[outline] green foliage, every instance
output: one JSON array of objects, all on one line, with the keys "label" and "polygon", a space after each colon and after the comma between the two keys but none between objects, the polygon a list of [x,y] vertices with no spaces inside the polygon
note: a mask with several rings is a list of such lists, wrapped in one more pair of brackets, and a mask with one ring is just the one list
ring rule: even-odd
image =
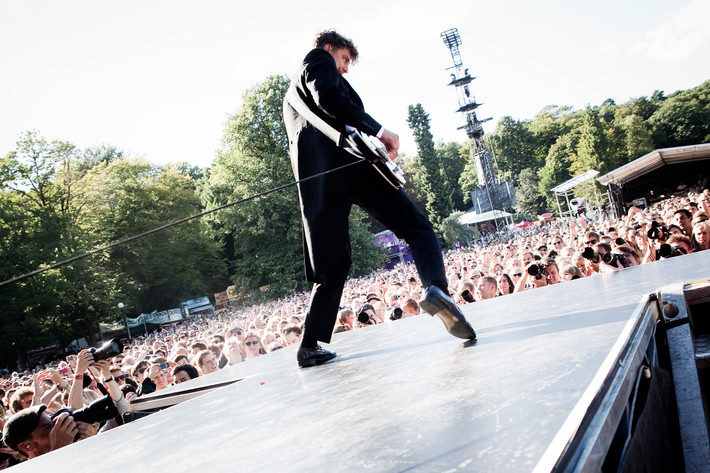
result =
[{"label": "green foliage", "polygon": [[[222,289],[222,277],[225,273],[225,266],[221,259],[220,247],[208,233],[208,228],[202,220],[193,220],[110,250],[106,271],[117,271],[122,277],[116,280],[115,287],[123,302],[138,313],[177,307],[181,301],[212,293]],[[103,245],[127,238],[200,212],[202,208],[193,178],[183,173],[183,169],[175,165],[161,167],[152,165],[143,160],[123,160],[97,166],[90,171],[82,182],[85,190],[84,210],[79,221],[86,227],[95,228],[96,244]]]},{"label": "green foliage", "polygon": [[576,157],[572,161],[570,167],[571,174],[575,176],[592,169],[605,173],[609,170],[605,159],[608,149],[603,127],[597,110],[588,107],[583,113],[581,126],[578,128],[579,134]]},{"label": "green foliage", "polygon": [[459,178],[459,184],[463,191],[463,202],[466,209],[472,205],[472,200],[471,191],[475,189],[479,188],[477,170],[474,158],[473,157],[473,140],[469,140],[462,146],[461,151],[462,155],[468,156],[463,170]]},{"label": "green foliage", "polygon": [[446,187],[452,190],[451,199],[453,208],[457,210],[465,210],[464,197],[469,192],[463,190],[459,181],[462,174],[469,159],[468,149],[455,142],[436,144],[435,151],[440,158]]},{"label": "green foliage", "polygon": [[[251,200],[210,215],[209,219],[215,236],[224,242],[229,260],[229,272],[238,292],[250,295],[256,300],[280,296],[284,293],[305,287],[301,238],[302,232],[296,187],[291,187],[262,198]],[[293,181],[286,134],[282,118],[282,102],[289,84],[288,77],[272,76],[245,92],[241,108],[228,119],[223,136],[222,144],[208,176],[200,186],[203,201],[208,209],[251,196]]]},{"label": "green foliage", "polygon": [[415,106],[409,105],[407,122],[413,133],[422,166],[421,171],[423,178],[422,187],[427,198],[427,215],[437,230],[444,218],[452,212],[453,206],[451,199],[451,190],[448,185],[442,169],[442,161],[436,152],[432,135],[430,129],[430,120],[421,103]]},{"label": "green foliage", "polygon": [[[163,168],[149,165],[145,162],[122,159],[123,153],[109,146],[81,151],[65,141],[48,142],[35,131],[21,135],[15,150],[0,160],[0,277],[4,280],[38,269],[198,212],[200,207],[193,179],[170,166]],[[224,271],[217,244],[206,234],[204,223],[195,221],[119,247],[3,287],[0,291],[0,323],[12,342],[0,344],[0,358],[11,365],[17,357],[24,363],[24,353],[31,348],[58,343],[65,344],[76,338],[86,336],[93,343],[99,322],[116,319],[116,302],[122,301],[135,310],[166,309],[176,307],[180,301],[213,292],[212,284]]]},{"label": "green foliage", "polygon": [[501,182],[512,180],[514,185],[518,184],[521,171],[525,169],[535,169],[539,168],[538,162],[535,158],[536,150],[536,138],[528,122],[521,122],[506,116],[501,119],[497,126],[495,131],[490,137],[491,148],[495,157],[499,173],[498,177]]},{"label": "green foliage", "polygon": [[544,199],[538,190],[538,177],[532,169],[525,169],[521,171],[518,185],[516,188],[516,196],[517,200],[516,211],[520,213],[525,213],[534,215],[538,215],[544,212],[545,208]]},{"label": "green foliage", "polygon": [[[554,145],[550,148],[545,166],[539,172],[539,180],[538,189],[539,195],[545,199],[547,209],[555,209],[557,206],[557,201],[554,194],[551,189],[560,184],[564,183],[572,177],[570,173],[570,165],[576,158],[576,152],[579,140],[579,132],[572,132],[560,137]],[[560,201],[560,205],[566,210],[566,200],[564,204]]]},{"label": "green foliage", "polygon": [[360,277],[370,274],[373,270],[381,268],[385,266],[387,253],[384,247],[375,245],[373,235],[367,222],[367,214],[356,206],[352,211],[350,217],[350,243],[353,256],[353,260],[350,272],[351,277]]},{"label": "green foliage", "polygon": [[441,225],[441,232],[443,236],[444,247],[447,249],[453,249],[457,241],[464,245],[466,245],[480,236],[480,234],[477,228],[459,223],[459,218],[465,213],[462,211],[456,211],[446,218]]},{"label": "green foliage", "polygon": [[653,135],[657,148],[679,146],[710,142],[710,79],[694,89],[678,92],[669,96],[658,108],[650,118],[649,122],[653,128]]},{"label": "green foliage", "polygon": [[[403,171],[406,182],[403,188],[405,192],[415,204],[422,213],[426,214],[427,203],[428,201],[424,189],[422,166],[421,160],[418,155],[414,157],[402,160],[398,157],[398,164]],[[383,226],[376,233],[385,229]]]},{"label": "green foliage", "polygon": [[[574,112],[572,108],[568,106],[549,106],[542,109],[534,118],[530,123],[530,130],[534,136],[536,168],[540,168],[544,165],[546,157],[550,147],[557,141],[558,137],[569,132],[573,128]],[[497,155],[495,159],[505,159]]]}]

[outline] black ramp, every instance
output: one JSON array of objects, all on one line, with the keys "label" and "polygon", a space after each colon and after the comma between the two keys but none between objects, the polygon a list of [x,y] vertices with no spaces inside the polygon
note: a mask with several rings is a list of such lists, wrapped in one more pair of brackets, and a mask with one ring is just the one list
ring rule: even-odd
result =
[{"label": "black ramp", "polygon": [[99,468],[106,471],[194,471],[205,467],[205,471],[426,472],[480,471],[489,472],[547,471],[554,465],[609,366],[609,353],[623,344],[637,315],[635,311],[640,299],[672,282],[706,280],[710,274],[710,250],[602,276],[598,276],[464,306],[464,311],[479,335],[477,342],[464,342],[447,334],[438,318],[420,316],[336,335],[330,347],[340,356],[325,366],[299,370],[293,348],[284,349],[199,380],[245,379],[121,427],[15,467],[17,472],[60,467],[63,471]]}]

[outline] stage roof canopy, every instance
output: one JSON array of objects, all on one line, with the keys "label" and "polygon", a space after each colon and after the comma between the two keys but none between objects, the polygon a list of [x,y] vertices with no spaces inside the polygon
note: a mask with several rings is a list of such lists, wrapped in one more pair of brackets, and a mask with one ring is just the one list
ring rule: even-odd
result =
[{"label": "stage roof canopy", "polygon": [[668,164],[677,164],[694,161],[698,161],[710,159],[710,143],[661,149],[655,150],[596,179],[603,185],[607,185],[611,183],[618,185],[622,185],[654,170]]},{"label": "stage roof canopy", "polygon": [[594,170],[590,170],[569,180],[551,189],[551,191],[560,194],[564,194],[568,191],[585,182],[593,178],[600,173],[598,171]]}]

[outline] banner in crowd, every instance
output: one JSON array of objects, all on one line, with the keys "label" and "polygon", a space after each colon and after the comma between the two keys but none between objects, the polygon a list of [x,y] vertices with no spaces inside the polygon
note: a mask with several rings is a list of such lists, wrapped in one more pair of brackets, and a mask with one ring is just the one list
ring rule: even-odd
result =
[{"label": "banner in crowd", "polygon": [[[136,318],[126,318],[129,327],[134,328],[146,324],[153,324],[160,325],[179,321],[183,319],[182,314],[180,309],[176,308],[158,312],[157,310],[147,314],[142,314]],[[125,330],[125,326],[123,321],[118,321],[111,323],[100,323],[100,332],[108,332]]]}]

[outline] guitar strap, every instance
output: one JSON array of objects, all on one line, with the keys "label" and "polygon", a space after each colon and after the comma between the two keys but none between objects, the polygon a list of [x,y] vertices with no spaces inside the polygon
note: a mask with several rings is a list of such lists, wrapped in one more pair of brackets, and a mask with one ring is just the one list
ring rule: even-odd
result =
[{"label": "guitar strap", "polygon": [[345,141],[344,135],[329,124],[311,110],[296,91],[294,86],[290,86],[286,94],[286,100],[293,108],[318,130],[336,143],[338,147],[343,148]]},{"label": "guitar strap", "polygon": [[386,181],[396,189],[401,188],[404,184],[404,180],[398,167],[388,159],[380,157],[372,144],[364,140],[356,129],[347,126],[346,133],[342,133],[338,131],[310,109],[298,93],[294,86],[290,86],[286,94],[286,102],[318,130],[329,138],[340,148],[358,158],[370,163],[382,176]]}]

